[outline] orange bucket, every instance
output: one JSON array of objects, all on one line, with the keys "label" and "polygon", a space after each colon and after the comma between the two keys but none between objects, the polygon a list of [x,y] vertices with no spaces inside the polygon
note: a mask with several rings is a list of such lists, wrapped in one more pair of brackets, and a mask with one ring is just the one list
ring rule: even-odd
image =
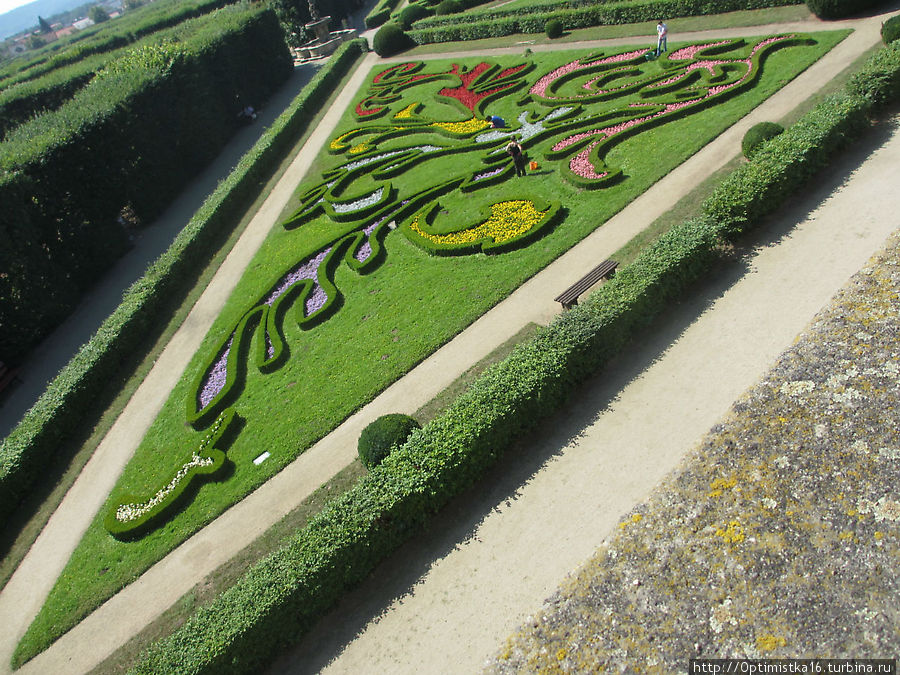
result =
[{"label": "orange bucket", "polygon": [[533,171],[537,170],[538,166],[538,163],[535,161],[531,161],[529,167],[530,165],[530,170]]}]

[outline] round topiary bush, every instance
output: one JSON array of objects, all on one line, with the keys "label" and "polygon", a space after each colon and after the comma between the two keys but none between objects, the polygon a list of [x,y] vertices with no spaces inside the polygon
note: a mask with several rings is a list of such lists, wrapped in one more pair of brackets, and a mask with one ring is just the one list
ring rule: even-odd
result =
[{"label": "round topiary bush", "polygon": [[442,0],[438,5],[435,13],[440,16],[457,13],[463,11],[461,4],[456,0]]},{"label": "round topiary bush", "polygon": [[884,44],[888,44],[900,38],[900,15],[895,15],[882,24],[881,34]]},{"label": "round topiary bush", "polygon": [[393,448],[404,443],[412,431],[420,427],[419,423],[413,418],[404,414],[395,413],[381,416],[372,422],[361,432],[358,443],[358,452],[361,460],[367,468],[371,469],[380,464]]},{"label": "round topiary bush", "polygon": [[545,25],[545,32],[549,39],[554,39],[561,37],[563,33],[563,24],[557,19],[550,19]]},{"label": "round topiary bush", "polygon": [[428,17],[431,13],[426,7],[420,4],[410,4],[401,11],[398,18],[398,22],[404,29],[408,29],[415,21]]},{"label": "round topiary bush", "polygon": [[406,34],[398,24],[394,23],[387,23],[378,30],[373,39],[373,49],[379,56],[384,57],[396,54],[414,45],[412,40]]},{"label": "round topiary bush", "polygon": [[773,122],[763,122],[755,125],[748,130],[745,134],[742,141],[742,152],[745,157],[749,158],[760,144],[782,133],[784,129],[781,125]]}]

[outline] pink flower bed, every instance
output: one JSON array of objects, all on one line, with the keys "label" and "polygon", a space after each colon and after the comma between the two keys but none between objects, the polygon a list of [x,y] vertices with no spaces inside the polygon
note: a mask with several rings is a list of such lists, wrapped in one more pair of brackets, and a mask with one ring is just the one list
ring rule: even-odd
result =
[{"label": "pink flower bed", "polygon": [[628,52],[585,64],[580,59],[564,65],[539,79],[537,83],[530,88],[529,93],[546,98],[552,98],[546,96],[546,92],[552,82],[561,77],[580,70],[593,67],[597,65],[622,62],[631,60],[643,54],[645,50]]},{"label": "pink flower bed", "polygon": [[607,172],[597,173],[594,167],[588,157],[590,153],[599,141],[590,144],[582,151],[572,158],[569,164],[569,168],[577,175],[586,179],[600,179],[605,177],[609,174]]},{"label": "pink flower bed", "polygon": [[[675,82],[693,70],[702,68],[713,74],[715,66],[742,63],[747,66],[747,72],[739,79],[732,83],[710,87],[704,97],[668,104],[661,110],[651,115],[626,121],[616,125],[575,134],[557,143],[552,147],[552,151],[560,151],[590,137],[599,136],[609,138],[627,129],[652,119],[690,106],[735,87],[748,78],[753,71],[752,56],[767,45],[788,39],[793,36],[776,36],[762,41],[753,47],[750,58],[737,60],[704,60],[687,65],[684,72],[664,82],[650,85],[656,87]],[[597,174],[587,158],[589,151],[602,139],[598,139],[570,161],[570,168],[578,175],[586,178],[601,177],[607,174]],[[576,61],[563,66],[541,80],[552,78],[542,85],[541,91],[545,91],[550,82],[556,77],[586,67]],[[690,47],[674,52],[669,58],[685,58],[686,54],[692,56],[704,49],[729,42],[727,41]],[[654,103],[632,103],[629,107],[653,107]],[[536,93],[537,84],[532,89],[532,93]]]},{"label": "pink flower bed", "polygon": [[694,58],[696,54],[709,48],[727,44],[731,42],[731,40],[724,40],[717,42],[698,45],[691,45],[680,49],[670,53],[669,60],[686,60]]}]

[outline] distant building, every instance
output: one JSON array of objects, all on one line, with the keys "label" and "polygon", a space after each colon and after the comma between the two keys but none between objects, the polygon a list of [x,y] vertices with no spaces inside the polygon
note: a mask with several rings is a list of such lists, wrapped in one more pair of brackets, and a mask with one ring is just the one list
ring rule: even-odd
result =
[{"label": "distant building", "polygon": [[73,22],[72,27],[78,30],[83,30],[95,24],[93,20],[89,18],[84,18]]}]

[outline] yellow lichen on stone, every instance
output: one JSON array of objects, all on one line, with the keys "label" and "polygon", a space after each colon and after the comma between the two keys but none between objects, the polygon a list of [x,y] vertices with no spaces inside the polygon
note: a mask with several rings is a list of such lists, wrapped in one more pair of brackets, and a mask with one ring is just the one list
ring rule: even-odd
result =
[{"label": "yellow lichen on stone", "polygon": [[735,476],[727,479],[723,478],[718,478],[713,481],[711,485],[711,490],[708,496],[711,497],[716,497],[721,496],[724,492],[724,490],[733,488],[737,483]]},{"label": "yellow lichen on stone", "polygon": [[757,648],[761,651],[769,652],[786,645],[786,640],[782,637],[769,634],[760,636],[757,639]]},{"label": "yellow lichen on stone", "polygon": [[716,536],[721,537],[725,543],[732,544],[740,543],[745,540],[745,536],[743,528],[737,520],[734,520],[729,522],[725,529],[719,528],[715,531]]},{"label": "yellow lichen on stone", "polygon": [[566,659],[567,653],[566,649],[562,648],[561,648],[556,652],[556,657],[558,661],[562,661]]}]

